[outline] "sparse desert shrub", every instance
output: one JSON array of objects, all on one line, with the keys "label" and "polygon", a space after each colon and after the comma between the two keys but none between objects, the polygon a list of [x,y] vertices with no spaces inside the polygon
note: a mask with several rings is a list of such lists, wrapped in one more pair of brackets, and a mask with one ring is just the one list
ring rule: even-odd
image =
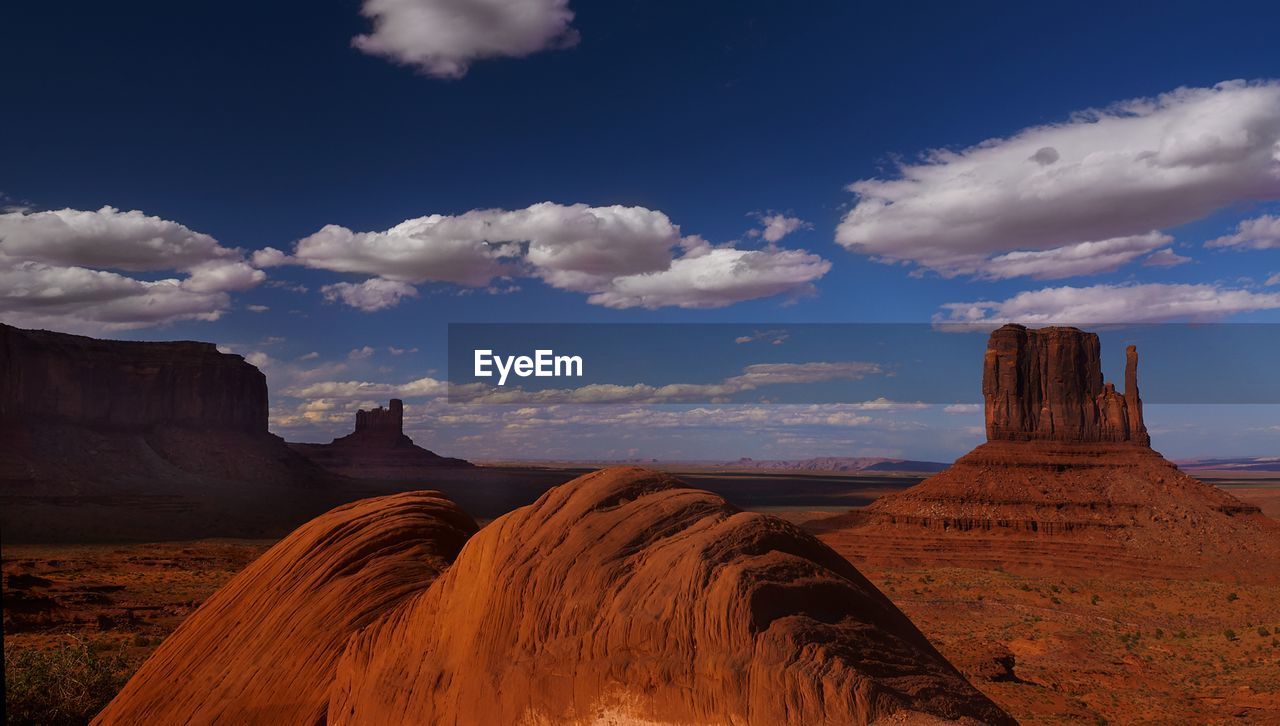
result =
[{"label": "sparse desert shrub", "polygon": [[1156,628],[1154,635],[1156,639],[1162,639],[1164,635],[1164,631],[1160,628]]},{"label": "sparse desert shrub", "polygon": [[58,726],[66,724],[85,724],[104,707],[121,689],[136,666],[120,654],[106,654],[101,647],[76,637],[70,637],[54,648],[45,650],[6,643],[4,647],[6,723]]},{"label": "sparse desert shrub", "polygon": [[1239,599],[1239,595],[1235,592],[1231,592],[1226,596],[1227,602],[1233,602]]},{"label": "sparse desert shrub", "polygon": [[1271,631],[1264,626],[1258,626],[1257,632],[1260,637],[1267,637],[1271,635]]},{"label": "sparse desert shrub", "polygon": [[1238,639],[1237,635],[1233,629],[1227,628],[1229,629],[1224,630],[1224,635],[1228,641],[1234,641]]},{"label": "sparse desert shrub", "polygon": [[1092,594],[1090,601],[1091,605],[1097,605],[1101,598],[1096,594]]}]

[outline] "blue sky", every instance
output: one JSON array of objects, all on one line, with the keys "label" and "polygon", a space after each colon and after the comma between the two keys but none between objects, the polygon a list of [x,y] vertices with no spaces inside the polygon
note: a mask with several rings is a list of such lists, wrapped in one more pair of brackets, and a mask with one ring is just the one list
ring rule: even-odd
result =
[{"label": "blue sky", "polygon": [[[0,320],[127,339],[212,339],[262,365],[273,387],[273,428],[290,438],[323,440],[346,429],[352,409],[407,390],[417,437],[446,453],[474,456],[549,449],[504,417],[457,420],[423,380],[443,380],[445,327],[449,322],[922,322],[957,319],[1089,322],[1191,320],[1280,323],[1280,54],[1275,51],[1275,3],[1045,4],[670,3],[486,0],[490,11],[443,24],[432,0],[373,0],[338,3],[27,4],[10,9],[0,59],[4,88],[0,262],[8,266]],[[662,426],[618,420],[592,420],[593,435],[551,454],[737,457],[771,445],[777,455],[864,454],[952,457],[975,443],[971,413],[894,412],[928,429],[847,411],[849,426],[823,428],[821,415],[761,430],[745,422]],[[1222,434],[1236,413],[1169,412],[1167,447],[1185,456],[1279,451],[1274,409]],[[445,215],[433,233],[371,236],[427,215]],[[322,382],[366,385],[330,386],[330,397],[288,395]],[[533,25],[504,21],[504,13],[523,2]],[[527,249],[496,255],[494,245],[530,245]],[[580,232],[605,215],[598,236]],[[475,229],[504,231],[477,243]],[[172,278],[171,287],[129,287]]]}]

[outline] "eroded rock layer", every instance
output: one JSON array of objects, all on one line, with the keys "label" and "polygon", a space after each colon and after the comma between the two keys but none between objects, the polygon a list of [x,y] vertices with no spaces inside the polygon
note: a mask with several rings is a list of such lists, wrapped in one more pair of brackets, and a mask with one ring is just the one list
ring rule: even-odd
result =
[{"label": "eroded rock layer", "polygon": [[365,500],[343,506],[308,522],[272,548],[207,600],[155,651],[95,722],[101,724],[223,723],[275,723],[312,724],[322,722],[337,661],[350,635],[428,586],[446,568],[476,528],[472,519],[434,492],[413,492]]},{"label": "eroded rock layer", "polygon": [[1280,579],[1280,524],[1225,492],[1186,475],[1150,447],[1137,387],[1137,352],[1131,345],[1126,352],[1126,381],[1123,395],[1102,380],[1097,336],[1071,328],[1028,329],[1009,324],[991,334],[983,374],[988,440],[944,471],[903,492],[882,497],[863,510],[809,523],[808,527],[853,561],[881,566],[946,565],[990,567],[1039,572],[1058,569],[1113,572],[1142,577]]},{"label": "eroded rock layer", "polygon": [[340,665],[326,716],[331,724],[400,723],[867,723],[883,718],[964,719],[986,723],[1010,722],[1004,713],[963,679],[897,608],[845,560],[810,535],[776,518],[740,512],[711,493],[688,489],[668,475],[621,466],[587,475],[549,491],[535,503],[498,518],[470,540],[449,570],[426,589],[352,638]]}]

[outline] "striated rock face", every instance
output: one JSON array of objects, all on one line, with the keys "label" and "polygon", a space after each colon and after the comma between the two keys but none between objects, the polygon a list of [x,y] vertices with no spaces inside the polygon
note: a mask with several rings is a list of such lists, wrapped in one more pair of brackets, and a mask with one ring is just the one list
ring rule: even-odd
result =
[{"label": "striated rock face", "polygon": [[439,468],[468,468],[474,466],[463,459],[444,457],[416,445],[411,438],[403,433],[403,401],[391,398],[389,407],[357,411],[355,431],[328,444],[306,444],[294,443],[289,446],[319,466],[331,472],[356,478],[397,480],[421,478],[429,470]]},{"label": "striated rock face", "polygon": [[1069,327],[1051,327],[1034,330],[1011,324],[992,332],[985,357],[982,388],[985,402],[987,437],[989,441],[1130,442],[1149,445],[1137,389],[1137,353],[1133,345],[1127,350],[1125,394],[1117,393],[1112,385],[1103,382],[1098,335]]},{"label": "striated rock face", "polygon": [[450,568],[426,590],[352,638],[338,668],[325,722],[332,724],[401,723],[867,723],[883,718],[967,719],[984,723],[1010,723],[1009,717],[959,675],[896,607],[838,554],[794,526],[772,517],[740,512],[715,495],[686,488],[666,474],[620,466],[587,475],[549,491],[535,503],[500,517],[471,539]]},{"label": "striated rock face", "polygon": [[0,421],[57,421],[110,429],[145,429],[162,425],[209,429],[223,429],[266,434],[268,405],[265,376],[240,356],[220,353],[212,343],[111,341],[51,332],[26,330],[0,324]]},{"label": "striated rock face", "polygon": [[1116,572],[1139,576],[1280,580],[1280,526],[1254,507],[1187,475],[1150,448],[1137,386],[1137,351],[1131,346],[1127,349],[1125,393],[1101,380],[1098,336],[1072,328],[1029,329],[1009,324],[992,333],[985,359],[983,383],[988,440],[944,471],[902,492],[882,497],[863,510],[807,524],[852,561],[891,566],[926,563],[947,566],[974,566],[1038,572],[1055,569]]},{"label": "striated rock face", "polygon": [[350,636],[427,587],[452,561],[477,526],[466,514],[434,492],[413,492],[355,502],[326,513],[290,534],[208,599],[159,647],[95,721],[99,724],[215,723],[323,723],[335,666]]},{"label": "striated rock face", "polygon": [[285,532],[336,503],[333,497],[321,501],[314,490],[337,480],[289,449],[283,440],[268,431],[268,397],[264,374],[239,356],[219,353],[213,344],[193,342],[126,342],[0,326],[0,460],[0,536],[6,542],[187,538],[210,536],[260,536]]}]

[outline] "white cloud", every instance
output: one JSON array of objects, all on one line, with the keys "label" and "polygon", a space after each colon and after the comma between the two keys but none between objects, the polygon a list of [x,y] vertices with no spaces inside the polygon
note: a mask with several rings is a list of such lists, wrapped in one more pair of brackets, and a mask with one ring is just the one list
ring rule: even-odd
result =
[{"label": "white cloud", "polygon": [[921,163],[900,165],[897,179],[864,179],[849,186],[860,198],[838,227],[837,241],[850,250],[888,262],[910,262],[943,275],[1062,277],[1054,272],[1063,257],[1075,258],[1073,274],[1089,274],[1114,269],[1155,247],[1143,247],[1158,231],[1199,219],[1230,205],[1280,197],[1280,82],[1229,82],[1209,88],[1184,88],[1150,99],[1134,99],[1105,109],[1080,112],[1064,123],[1028,128],[1008,138],[993,139],[960,151],[932,150]]},{"label": "white cloud", "polygon": [[264,268],[279,266],[289,262],[288,256],[283,252],[273,247],[266,247],[252,252],[252,262],[255,267]]},{"label": "white cloud", "polygon": [[321,355],[317,352],[313,351],[298,357],[297,360],[302,361],[306,361],[318,359]]},{"label": "white cloud", "polygon": [[[212,237],[179,224],[137,211],[123,212],[108,206],[92,212],[68,209],[34,212],[25,209],[0,215],[0,315],[13,324],[31,327],[48,327],[64,331],[90,333],[142,327],[189,319],[214,320],[231,304],[228,292],[246,290],[262,282],[266,275],[245,262],[241,250],[222,246]],[[140,279],[127,273],[180,272],[182,277]]]},{"label": "white cloud", "polygon": [[611,281],[607,289],[590,296],[588,302],[612,308],[642,307],[652,309],[667,306],[686,308],[710,308],[723,307],[737,302],[788,293],[803,294],[813,290],[812,282],[829,272],[831,263],[816,255],[804,251],[769,248],[762,250],[741,250],[729,248],[715,248],[697,256],[687,256],[673,261],[668,269],[658,272],[619,277]]},{"label": "white cloud", "polygon": [[417,347],[409,348],[400,348],[393,346],[389,346],[387,350],[390,353],[395,356],[399,356],[408,353],[417,353],[419,349]]},{"label": "white cloud", "polygon": [[782,345],[789,337],[789,333],[784,330],[766,330],[762,331],[756,330],[750,335],[739,336],[734,339],[735,344],[745,344],[760,341],[765,341],[772,345]]},{"label": "white cloud", "polygon": [[1086,287],[1067,286],[1022,292],[1004,301],[983,301],[968,303],[949,303],[942,306],[944,312],[933,317],[936,323],[998,324],[1008,322],[1032,324],[1059,323],[1085,324],[1157,322],[1175,320],[1201,321],[1212,320],[1236,313],[1280,309],[1280,293],[1258,293],[1206,284],[1141,284],[1137,285],[1098,285]]},{"label": "white cloud", "polygon": [[[657,385],[640,383],[628,385],[612,384],[592,384],[570,389],[546,389],[530,391],[514,386],[495,388],[482,383],[454,386],[449,396],[456,402],[497,403],[655,403],[719,401],[733,395],[773,385],[788,385],[843,380],[859,380],[867,376],[882,373],[881,367],[874,363],[855,361],[839,362],[778,363],[749,365],[739,374],[715,383],[680,383]],[[880,400],[867,405],[896,406],[893,402]]]},{"label": "white cloud", "polygon": [[443,78],[462,78],[474,60],[502,57],[523,57],[542,50],[570,47],[578,41],[578,32],[569,26],[575,14],[568,8],[568,0],[364,0],[360,13],[373,22],[374,32],[353,38],[353,46],[364,52],[415,67],[426,74]]},{"label": "white cloud", "polygon": [[1206,247],[1229,247],[1237,249],[1280,249],[1280,216],[1263,215],[1239,223],[1234,234],[1221,237],[1206,242]]},{"label": "white cloud", "polygon": [[256,304],[250,304],[245,307],[251,312],[257,313],[261,313],[269,311],[269,306]]},{"label": "white cloud", "polygon": [[286,396],[311,399],[370,399],[440,397],[447,394],[447,382],[428,377],[424,377],[404,384],[397,384],[356,381],[322,381],[283,389]]},{"label": "white cloud", "polygon": [[366,345],[360,348],[352,349],[348,354],[348,359],[353,360],[358,360],[370,358],[376,352],[374,348]]},{"label": "white cloud", "polygon": [[415,287],[407,283],[379,278],[371,278],[361,283],[355,284],[343,282],[322,286],[321,291],[327,301],[340,300],[350,306],[365,312],[372,312],[396,306],[406,297],[417,297],[418,293]]},{"label": "white cloud", "polygon": [[984,407],[980,404],[950,404],[943,408],[944,412],[950,414],[968,414],[981,412]]},{"label": "white cloud", "polygon": [[1004,279],[1023,276],[1029,276],[1038,279],[1056,279],[1111,271],[1172,241],[1172,237],[1156,232],[1146,234],[1117,238],[1095,242],[1084,242],[1041,251],[1015,251],[996,256],[977,263],[963,271],[983,279]]},{"label": "white cloud", "polygon": [[801,229],[812,229],[812,225],[802,219],[779,213],[768,213],[770,214],[757,215],[763,229],[749,231],[748,235],[752,237],[761,237],[769,243],[776,243],[786,236]]},{"label": "white cloud", "polygon": [[[773,247],[751,251],[714,246],[695,236],[684,236],[664,213],[639,207],[567,205],[544,202],[519,210],[473,210],[460,215],[433,215],[407,220],[383,232],[357,232],[332,224],[298,242],[290,261],[313,268],[375,275],[400,286],[379,285],[377,289],[399,294],[391,300],[376,294],[362,297],[350,282],[328,287],[326,294],[367,310],[393,305],[416,284],[435,281],[484,288],[497,278],[535,276],[554,288],[589,294],[592,303],[613,307],[717,307],[752,298],[807,291],[831,266],[817,255]],[[372,279],[359,287],[375,285]]]},{"label": "white cloud", "polygon": [[1170,248],[1165,248],[1156,251],[1147,257],[1142,264],[1145,266],[1169,267],[1181,265],[1186,263],[1192,261],[1192,257],[1177,254]]},{"label": "white cloud", "polygon": [[1280,272],[1272,274],[1264,283],[1267,287],[1268,286],[1280,285]]}]

